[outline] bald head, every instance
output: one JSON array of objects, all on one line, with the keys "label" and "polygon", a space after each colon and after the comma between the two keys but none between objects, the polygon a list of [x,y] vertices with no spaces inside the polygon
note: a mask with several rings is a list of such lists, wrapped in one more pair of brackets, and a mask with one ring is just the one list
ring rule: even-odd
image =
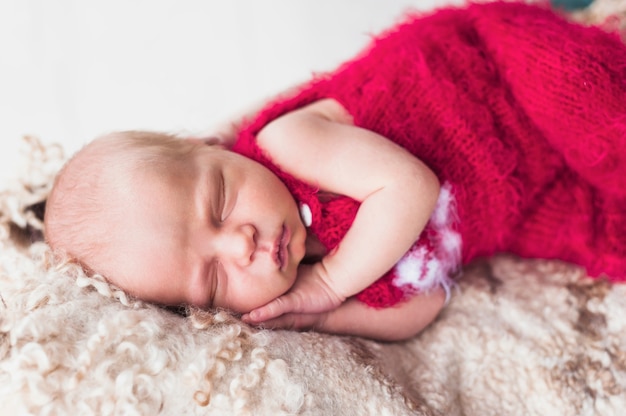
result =
[{"label": "bald head", "polygon": [[185,173],[186,161],[200,144],[167,135],[149,132],[120,132],[98,138],[79,151],[63,168],[58,174],[47,202],[44,223],[45,239],[53,249],[66,255],[91,270],[105,274],[100,265],[107,263],[112,255],[111,247],[123,238],[125,223],[119,219],[124,218],[137,188],[148,178],[162,178]]}]

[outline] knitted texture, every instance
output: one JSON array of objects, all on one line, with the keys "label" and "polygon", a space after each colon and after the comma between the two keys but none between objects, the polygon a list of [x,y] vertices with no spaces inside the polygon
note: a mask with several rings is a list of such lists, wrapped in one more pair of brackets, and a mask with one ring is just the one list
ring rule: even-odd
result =
[{"label": "knitted texture", "polygon": [[[594,27],[585,27],[570,23],[548,9],[509,1],[440,10],[432,15],[409,15],[405,20],[374,39],[366,50],[330,74],[318,75],[294,95],[273,101],[243,128],[234,149],[266,165],[282,179],[298,201],[309,203],[313,214],[311,230],[329,250],[337,244],[348,229],[358,209],[358,203],[342,196],[329,202],[319,198],[315,186],[301,183],[277,166],[256,146],[255,135],[271,120],[287,112],[322,98],[335,98],[352,114],[355,125],[370,129],[398,143],[429,165],[443,182],[452,183],[459,219],[457,227],[463,241],[462,262],[504,251],[522,256],[564,260],[584,266],[592,276],[607,275],[612,281],[626,279],[626,188],[624,182],[626,171],[626,51],[618,36]],[[366,303],[390,305],[403,297],[386,279],[375,284],[377,292],[360,296]],[[379,297],[386,289],[390,294]]]}]

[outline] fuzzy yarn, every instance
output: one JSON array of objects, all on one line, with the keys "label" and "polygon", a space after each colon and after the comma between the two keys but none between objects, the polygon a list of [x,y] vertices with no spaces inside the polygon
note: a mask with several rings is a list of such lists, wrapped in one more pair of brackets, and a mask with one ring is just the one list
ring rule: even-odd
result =
[{"label": "fuzzy yarn", "polygon": [[30,172],[0,192],[0,401],[5,415],[319,415],[334,414],[367,415],[475,416],[488,414],[609,416],[622,413],[626,405],[626,285],[612,285],[604,281],[586,279],[579,268],[553,262],[497,257],[468,268],[451,301],[436,321],[419,336],[404,342],[390,343],[307,332],[255,330],[224,311],[195,311],[187,318],[135,300],[97,276],[87,276],[78,266],[57,261],[41,241],[41,207],[51,186],[53,174],[59,166],[60,149],[30,140]]},{"label": "fuzzy yarn", "polygon": [[[356,214],[359,203],[343,196],[329,201],[319,199],[316,187],[300,182],[277,166],[256,146],[255,135],[272,119],[321,98],[335,98],[350,112],[356,125],[375,131],[399,144],[427,163],[443,181],[453,185],[459,219],[456,229],[462,237],[462,263],[499,252],[509,252],[525,257],[565,260],[585,267],[592,276],[606,275],[615,282],[626,279],[626,241],[621,237],[626,230],[626,186],[626,60],[626,49],[617,35],[570,22],[548,8],[508,2],[496,2],[441,10],[429,15],[414,15],[374,39],[366,50],[333,72],[319,75],[294,95],[273,101],[242,130],[234,149],[267,165],[284,181],[296,199],[311,206],[313,221],[311,230],[329,250],[341,240]],[[385,276],[359,297],[372,306],[387,306],[403,299],[390,276]]]}]

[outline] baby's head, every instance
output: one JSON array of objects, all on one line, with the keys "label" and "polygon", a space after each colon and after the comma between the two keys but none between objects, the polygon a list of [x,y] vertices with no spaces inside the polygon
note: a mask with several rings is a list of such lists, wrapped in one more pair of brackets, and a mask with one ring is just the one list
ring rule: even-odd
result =
[{"label": "baby's head", "polygon": [[47,202],[45,218],[45,237],[52,248],[68,256],[89,270],[103,275],[110,281],[140,299],[166,305],[188,304],[200,307],[224,307],[239,312],[247,312],[268,302],[288,290],[295,280],[298,265],[305,253],[306,231],[300,219],[295,201],[282,182],[262,165],[217,145],[208,145],[196,140],[185,140],[162,134],[147,132],[123,132],[108,135],[95,140],[78,152],[59,173]]}]

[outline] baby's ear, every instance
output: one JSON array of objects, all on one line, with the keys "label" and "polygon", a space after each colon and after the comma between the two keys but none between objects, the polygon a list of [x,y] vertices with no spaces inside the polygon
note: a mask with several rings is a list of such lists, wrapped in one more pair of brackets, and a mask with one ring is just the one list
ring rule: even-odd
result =
[{"label": "baby's ear", "polygon": [[189,140],[195,143],[213,146],[220,146],[227,147],[225,142],[224,141],[224,140],[217,136],[209,136],[199,137],[191,136],[186,138],[186,140]]},{"label": "baby's ear", "polygon": [[199,139],[205,144],[210,145],[223,145],[223,140],[220,138],[216,136],[211,136],[209,137]]}]

